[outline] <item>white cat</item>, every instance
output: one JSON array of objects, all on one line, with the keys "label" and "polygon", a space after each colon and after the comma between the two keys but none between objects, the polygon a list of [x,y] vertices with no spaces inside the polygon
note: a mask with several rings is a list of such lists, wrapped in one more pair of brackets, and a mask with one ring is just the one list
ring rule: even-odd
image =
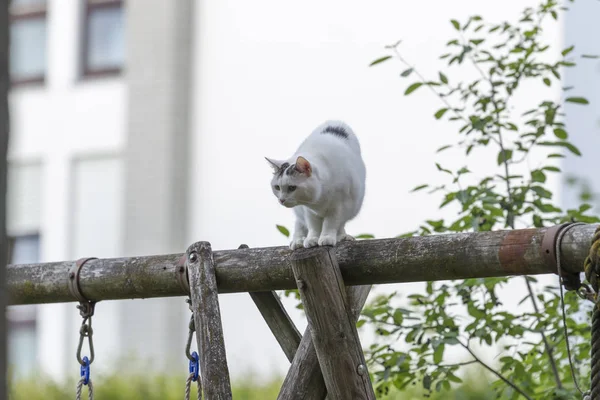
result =
[{"label": "white cat", "polygon": [[286,160],[277,160],[266,158],[275,170],[271,183],[273,193],[285,207],[294,208],[296,220],[292,241],[289,245],[292,250],[302,247],[327,246],[335,246],[337,242],[355,239],[345,233],[345,224],[359,213],[364,199],[366,171],[357,137],[348,125],[340,121],[327,121],[316,128],[304,141],[293,156]]}]

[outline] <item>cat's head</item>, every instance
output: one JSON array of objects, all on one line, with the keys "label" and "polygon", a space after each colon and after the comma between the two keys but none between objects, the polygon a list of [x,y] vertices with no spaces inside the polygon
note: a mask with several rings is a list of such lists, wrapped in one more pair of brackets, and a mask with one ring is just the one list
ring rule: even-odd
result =
[{"label": "cat's head", "polygon": [[315,186],[316,182],[313,176],[313,171],[310,162],[303,157],[299,156],[293,164],[289,162],[265,158],[273,168],[274,172],[271,182],[271,188],[274,194],[282,205],[289,208],[299,205],[308,205],[313,203],[316,190]]}]

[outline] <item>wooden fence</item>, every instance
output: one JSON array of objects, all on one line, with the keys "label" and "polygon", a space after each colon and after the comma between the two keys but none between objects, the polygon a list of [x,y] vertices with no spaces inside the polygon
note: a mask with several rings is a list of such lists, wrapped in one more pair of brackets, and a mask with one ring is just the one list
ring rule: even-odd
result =
[{"label": "wooden fence", "polygon": [[[287,247],[249,248],[243,244],[238,250],[213,251],[207,242],[193,243],[184,254],[58,262],[39,264],[9,265],[6,272],[10,304],[31,304],[73,301],[87,301],[178,296],[190,296],[200,360],[201,381],[206,399],[231,399],[231,391],[220,314],[218,293],[248,292],[292,364],[277,399],[323,399],[338,400],[375,398],[355,324],[373,284],[557,273],[555,248],[560,250],[562,270],[572,277],[583,271],[583,262],[589,251],[595,225],[566,225],[549,228],[440,235],[395,239],[369,240],[343,243],[335,247],[321,247],[291,251]],[[295,328],[274,290],[299,288],[309,325],[303,336]]]}]

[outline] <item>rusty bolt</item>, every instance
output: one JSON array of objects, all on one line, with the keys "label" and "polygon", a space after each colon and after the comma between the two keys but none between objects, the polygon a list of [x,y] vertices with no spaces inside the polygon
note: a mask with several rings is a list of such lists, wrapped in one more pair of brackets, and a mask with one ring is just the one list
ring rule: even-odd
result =
[{"label": "rusty bolt", "polygon": [[71,280],[75,278],[75,274],[74,272],[70,272],[69,275],[69,279],[71,279]]},{"label": "rusty bolt", "polygon": [[196,252],[191,252],[189,256],[189,261],[192,262],[192,263],[197,261],[198,257]]},{"label": "rusty bolt", "polygon": [[362,376],[366,371],[366,369],[364,365],[360,364],[359,364],[357,368],[357,373]]},{"label": "rusty bolt", "polygon": [[185,271],[185,268],[182,266],[179,267],[179,272],[182,273]]}]

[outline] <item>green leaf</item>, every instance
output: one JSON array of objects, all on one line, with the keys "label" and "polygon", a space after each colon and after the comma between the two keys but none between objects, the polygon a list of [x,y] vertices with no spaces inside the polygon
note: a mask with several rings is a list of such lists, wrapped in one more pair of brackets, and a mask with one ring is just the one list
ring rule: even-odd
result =
[{"label": "green leaf", "polygon": [[420,185],[412,189],[411,192],[415,192],[423,189],[429,187],[429,185],[427,184],[422,184],[424,185]]},{"label": "green leaf", "polygon": [[544,85],[545,83],[547,86],[551,86],[551,80],[548,78],[543,78]]},{"label": "green leaf", "polygon": [[401,310],[397,309],[396,311],[395,309],[393,316],[394,324],[398,325],[396,326],[401,326],[404,319],[404,314]]},{"label": "green leaf", "polygon": [[435,350],[433,356],[433,360],[435,364],[439,364],[442,362],[444,351],[445,345],[442,343],[438,345],[438,346]]},{"label": "green leaf", "polygon": [[290,233],[288,229],[285,227],[281,225],[276,225],[276,226],[280,233],[282,233],[284,236],[289,237]]},{"label": "green leaf", "polygon": [[453,20],[450,21],[456,30],[460,30],[460,25],[458,21],[453,19]]},{"label": "green leaf", "polygon": [[413,68],[408,68],[410,69],[407,69],[400,74],[403,77],[407,77],[413,72]]},{"label": "green leaf", "polygon": [[564,101],[574,103],[587,105],[589,102],[586,98],[582,97],[569,97]]},{"label": "green leaf", "polygon": [[452,147],[452,145],[446,145],[441,147],[436,150],[436,153],[442,152],[442,151]]},{"label": "green leaf", "polygon": [[571,46],[565,49],[561,52],[562,56],[566,56],[567,55],[573,50],[575,46]]},{"label": "green leaf", "polygon": [[501,150],[498,154],[497,161],[498,165],[502,165],[501,164],[510,160],[511,160],[513,153],[513,151],[511,150]]},{"label": "green leaf", "polygon": [[440,119],[442,118],[444,114],[448,111],[448,108],[444,108],[440,109],[434,114],[435,118],[439,120]]},{"label": "green leaf", "polygon": [[555,128],[554,131],[555,136],[559,138],[564,140],[568,138],[568,134],[567,133],[564,129],[560,128]]},{"label": "green leaf", "polygon": [[440,81],[445,84],[448,84],[448,79],[446,75],[445,75],[441,72],[439,72]]},{"label": "green leaf", "polygon": [[553,166],[545,166],[547,167],[543,167],[542,170],[550,171],[555,172],[559,172],[561,171],[560,168]]},{"label": "green leaf", "polygon": [[582,58],[591,59],[596,59],[600,58],[600,56],[596,55],[584,54],[581,55]]},{"label": "green leaf", "polygon": [[412,84],[406,89],[404,95],[408,95],[413,92],[417,89],[422,86],[422,83],[420,82],[416,82]]},{"label": "green leaf", "polygon": [[531,190],[536,193],[539,197],[544,198],[550,199],[552,197],[552,193],[549,191],[540,186],[534,186],[530,188],[532,189]]},{"label": "green leaf", "polygon": [[374,239],[375,237],[374,235],[370,234],[360,234],[354,237],[357,239]]},{"label": "green leaf", "polygon": [[533,170],[531,173],[531,177],[533,182],[535,182],[544,183],[546,180],[546,175],[540,170]]},{"label": "green leaf", "polygon": [[426,390],[430,390],[431,388],[432,379],[430,375],[425,375],[423,379],[423,388]]},{"label": "green leaf", "polygon": [[[545,146],[559,146],[564,147],[571,151],[572,153],[576,155],[581,156],[581,153],[579,149],[572,144],[568,142],[564,141],[550,142],[552,141],[544,141],[542,142],[538,142],[538,145]],[[550,157],[554,155],[552,155],[547,156]]]},{"label": "green leaf", "polygon": [[369,66],[373,66],[384,62],[392,58],[392,56],[386,56],[382,57],[373,61]]}]

